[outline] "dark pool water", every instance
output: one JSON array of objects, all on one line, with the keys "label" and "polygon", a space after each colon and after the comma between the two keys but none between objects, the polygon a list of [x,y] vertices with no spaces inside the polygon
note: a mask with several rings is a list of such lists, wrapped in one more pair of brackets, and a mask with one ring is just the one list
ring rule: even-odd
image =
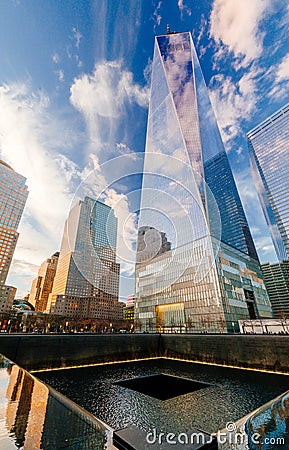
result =
[{"label": "dark pool water", "polygon": [[[283,392],[289,389],[289,376],[269,374],[253,371],[235,369],[163,359],[151,360],[56,371],[34,373],[37,377],[80,405],[115,429],[135,425],[142,429],[149,431],[154,428],[167,432],[179,433],[189,431],[193,427],[201,428],[211,433],[224,428],[227,422],[235,421]],[[132,390],[114,383],[120,380],[159,373],[163,373],[207,383],[211,383],[208,387],[163,401]]]}]

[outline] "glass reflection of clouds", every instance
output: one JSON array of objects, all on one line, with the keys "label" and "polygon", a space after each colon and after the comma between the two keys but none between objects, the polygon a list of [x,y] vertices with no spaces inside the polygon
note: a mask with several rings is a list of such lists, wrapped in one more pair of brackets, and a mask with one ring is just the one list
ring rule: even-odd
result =
[{"label": "glass reflection of clouds", "polygon": [[[270,401],[236,422],[234,430],[231,437],[233,443],[235,442],[234,435],[243,435],[244,437],[242,444],[235,446],[236,450],[242,450],[246,444],[250,450],[272,450],[282,448],[289,448],[289,391],[288,391]],[[226,432],[226,430],[221,431]]]},{"label": "glass reflection of clouds", "polygon": [[252,174],[260,200],[266,220],[268,224],[279,262],[289,258],[289,204],[288,200],[289,182],[289,105],[286,105],[247,134],[249,143],[249,151]]}]

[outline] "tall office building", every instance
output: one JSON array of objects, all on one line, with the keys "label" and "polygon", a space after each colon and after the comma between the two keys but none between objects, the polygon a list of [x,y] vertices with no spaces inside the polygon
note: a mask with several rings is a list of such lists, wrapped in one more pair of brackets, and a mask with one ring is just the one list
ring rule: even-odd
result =
[{"label": "tall office building", "polygon": [[274,317],[279,318],[289,318],[289,260],[282,261],[284,262],[269,264],[271,263],[265,263],[261,265],[265,283],[266,287],[272,307]]},{"label": "tall office building", "polygon": [[19,235],[17,231],[27,198],[28,194],[28,190],[25,184],[26,180],[24,177],[17,173],[7,164],[0,159],[0,312],[7,312],[11,309],[14,298],[16,292],[16,288],[5,285],[6,280]]},{"label": "tall office building", "polygon": [[269,227],[274,245],[279,261],[281,261],[289,259],[289,203],[288,199],[289,185],[289,104],[288,104],[257,126],[247,134],[249,145],[249,150],[251,169],[256,188],[258,193],[265,217]]},{"label": "tall office building", "polygon": [[79,316],[87,318],[96,318],[112,320],[123,318],[122,308],[124,304],[118,301],[119,287],[119,273],[120,267],[116,260],[117,224],[117,220],[112,209],[107,205],[86,196],[84,201],[79,201],[71,210],[65,225],[58,265],[47,309],[52,313],[63,315],[68,317]]},{"label": "tall office building", "polygon": [[[136,269],[136,305],[135,312],[136,322],[141,328],[153,323],[156,329],[168,329],[224,332],[236,329],[239,318],[270,317],[271,311],[256,251],[224,148],[190,33],[170,33],[156,37],[152,67],[152,77],[139,225],[139,241],[147,243],[145,249],[138,245]],[[165,249],[163,242],[171,243]]]},{"label": "tall office building", "polygon": [[48,301],[49,294],[51,293],[57,267],[59,256],[59,252],[56,252],[49,258],[44,261],[41,265],[38,272],[37,277],[33,280],[30,292],[29,299],[30,303],[34,306],[36,311],[43,312],[46,310]]}]

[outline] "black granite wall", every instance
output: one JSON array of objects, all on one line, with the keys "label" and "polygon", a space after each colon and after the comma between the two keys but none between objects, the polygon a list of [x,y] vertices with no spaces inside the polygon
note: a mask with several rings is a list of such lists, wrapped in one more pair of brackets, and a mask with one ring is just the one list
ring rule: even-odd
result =
[{"label": "black granite wall", "polygon": [[289,336],[275,335],[188,335],[170,334],[166,335],[146,334],[116,335],[88,335],[84,334],[70,335],[44,335],[6,334],[2,333],[0,337],[0,352],[10,359],[28,370],[32,370],[106,362],[121,361],[144,358],[157,357],[162,357],[178,358],[187,360],[229,365],[237,367],[271,370],[289,373]]},{"label": "black granite wall", "polygon": [[76,334],[72,335],[67,334],[57,335],[37,335],[15,334],[0,334],[0,353],[27,370],[32,370],[107,362],[135,359],[155,357],[161,356],[160,351],[161,348],[159,335],[139,335],[135,334],[123,335],[114,334],[110,335]]},{"label": "black granite wall", "polygon": [[250,368],[285,372],[289,372],[289,336],[281,335],[211,335],[207,334],[201,335],[172,335],[162,335],[162,344],[164,348],[164,356],[168,357],[226,365],[245,368]]}]

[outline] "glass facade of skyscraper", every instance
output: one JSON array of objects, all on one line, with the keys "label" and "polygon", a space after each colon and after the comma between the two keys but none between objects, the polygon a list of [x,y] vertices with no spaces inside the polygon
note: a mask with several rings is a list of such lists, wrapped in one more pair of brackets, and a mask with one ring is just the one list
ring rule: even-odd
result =
[{"label": "glass facade of skyscraper", "polygon": [[49,258],[44,261],[39,268],[37,277],[33,280],[29,296],[29,302],[34,306],[36,311],[42,312],[46,311],[49,294],[51,293],[58,262],[59,256],[59,252],[57,252]]},{"label": "glass facade of skyscraper", "polygon": [[[180,330],[192,327],[196,331],[217,331],[226,332],[240,316],[270,316],[270,306],[263,283],[256,251],[224,148],[190,33],[174,33],[156,37],[152,67],[151,89],[139,226],[139,242],[146,242],[147,248],[138,247],[136,270],[136,324],[146,328],[149,322],[157,329],[175,327]],[[232,248],[231,254],[232,264],[236,264],[236,269],[228,271],[228,281],[224,283],[224,275],[219,266],[221,254],[230,252],[228,248]],[[243,286],[241,274],[245,271],[254,272],[263,294],[252,288],[253,283]],[[171,244],[164,252],[161,248],[164,237]],[[235,298],[234,278],[242,291]],[[233,270],[240,270],[238,277]],[[219,246],[224,245],[228,244],[225,250]],[[246,296],[252,298],[247,301]]]},{"label": "glass facade of skyscraper", "polygon": [[263,274],[259,262],[255,259],[222,241],[219,247],[219,242],[213,239],[213,245],[219,249],[216,260],[219,281],[222,294],[224,313],[228,331],[238,331],[238,325],[237,321],[241,318],[245,319],[268,318],[272,318],[271,306],[268,300],[268,295],[264,285]]},{"label": "glass facade of skyscraper", "polygon": [[27,198],[28,194],[28,190],[25,184],[26,180],[24,177],[17,173],[5,162],[0,160],[0,312],[6,312],[12,307],[13,299],[11,293],[16,292],[15,288],[5,286],[6,280],[19,235],[17,231]]},{"label": "glass facade of skyscraper", "polygon": [[262,270],[266,287],[272,307],[274,317],[282,319],[285,319],[289,317],[289,260],[286,260],[279,263],[274,263],[272,264],[268,263],[262,264]]},{"label": "glass facade of skyscraper", "polygon": [[265,217],[269,227],[274,245],[279,261],[281,261],[289,259],[289,203],[288,199],[289,185],[289,104],[288,104],[256,127],[247,134],[249,145],[249,151],[252,173],[255,184],[262,206]]},{"label": "glass facade of skyscraper", "polygon": [[107,205],[86,196],[84,201],[79,201],[71,210],[65,226],[57,270],[47,308],[51,312],[68,316],[77,316],[107,319],[122,319],[122,303],[118,302],[119,284],[119,271],[120,267],[116,260],[117,220],[112,209]]},{"label": "glass facade of skyscraper", "polygon": [[[239,250],[258,260],[257,254],[241,202],[225,151],[223,151],[204,163],[205,173],[205,179],[214,196],[218,206],[220,214],[222,229],[221,240]],[[211,232],[214,236],[214,222],[215,220],[213,215],[209,215]],[[208,208],[210,211],[210,204]]]}]

